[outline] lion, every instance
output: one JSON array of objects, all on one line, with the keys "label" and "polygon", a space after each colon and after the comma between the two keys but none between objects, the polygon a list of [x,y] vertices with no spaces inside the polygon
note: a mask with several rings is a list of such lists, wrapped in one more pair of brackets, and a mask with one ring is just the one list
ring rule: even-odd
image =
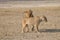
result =
[{"label": "lion", "polygon": [[[28,31],[26,32],[29,32],[29,28],[27,27],[33,26],[31,30],[33,31],[33,30],[36,32],[38,32],[38,27],[40,23],[40,22],[44,21],[47,22],[47,18],[44,16],[35,16],[32,14],[32,10],[28,9],[30,10],[28,10],[24,12],[25,16],[23,20],[22,21],[22,32],[25,32],[25,29],[26,27]],[[36,29],[34,29],[34,28],[35,28]]]}]

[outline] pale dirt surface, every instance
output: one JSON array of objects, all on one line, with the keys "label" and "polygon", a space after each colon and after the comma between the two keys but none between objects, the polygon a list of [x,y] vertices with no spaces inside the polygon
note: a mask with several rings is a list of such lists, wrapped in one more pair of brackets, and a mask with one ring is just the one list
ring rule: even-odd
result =
[{"label": "pale dirt surface", "polygon": [[52,8],[31,8],[33,11],[34,16],[38,16],[45,15],[47,17],[48,21],[47,23],[43,22],[41,22],[40,26],[39,24],[39,29],[40,31],[36,33],[35,32],[21,33],[21,27],[22,29],[21,22],[22,18],[23,20],[23,12],[25,9],[26,8],[21,8],[13,9],[15,8],[9,9],[4,9],[0,8],[0,40],[60,40],[60,7],[58,8],[57,6],[56,8],[54,7]]}]

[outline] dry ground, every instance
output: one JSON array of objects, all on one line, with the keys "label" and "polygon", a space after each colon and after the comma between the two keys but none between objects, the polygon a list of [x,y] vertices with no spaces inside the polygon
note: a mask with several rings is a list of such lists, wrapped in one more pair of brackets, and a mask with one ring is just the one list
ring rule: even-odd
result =
[{"label": "dry ground", "polygon": [[[34,7],[36,8],[33,7],[31,8],[0,8],[0,40],[60,40],[60,7]],[[40,32],[38,33],[31,32],[27,33],[23,33],[22,35],[21,30],[21,26],[22,28],[21,23],[22,18],[23,20],[23,11],[27,9],[32,9],[33,11],[34,16],[38,16],[45,15],[47,17],[48,21],[46,24],[43,22],[41,22],[40,26],[39,24],[39,28]]]}]

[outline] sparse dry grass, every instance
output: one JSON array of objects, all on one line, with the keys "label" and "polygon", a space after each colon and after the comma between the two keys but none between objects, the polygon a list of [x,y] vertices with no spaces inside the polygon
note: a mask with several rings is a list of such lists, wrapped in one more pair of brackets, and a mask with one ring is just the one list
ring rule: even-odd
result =
[{"label": "sparse dry grass", "polygon": [[[8,36],[8,38],[12,37],[13,35],[16,36],[17,35],[20,34],[21,31],[21,21],[23,17],[23,12],[24,10],[30,9],[30,8],[0,8],[0,40],[2,38],[4,40],[5,37]],[[44,24],[43,22],[40,24],[39,29],[60,29],[60,7],[33,7],[31,8],[33,11],[34,16],[37,16],[37,15],[40,16],[40,15],[45,15],[47,18],[48,19],[48,23],[47,24]],[[28,33],[27,35],[33,35],[33,34],[36,36],[37,35],[43,40],[43,37],[41,36],[44,35],[44,39],[46,36],[47,35],[48,38],[47,39],[49,38],[49,39],[52,39],[53,40],[54,37],[56,37],[57,34],[59,34],[60,35],[59,33],[53,34],[53,37],[52,34],[49,33],[49,34],[47,32],[45,34],[44,33],[41,35],[36,33],[35,35],[34,33],[30,34]],[[20,37],[24,35],[22,33]],[[27,39],[29,36],[27,36]],[[30,36],[30,39],[32,36]],[[24,37],[26,37],[26,35]],[[24,38],[22,38],[23,40]],[[55,39],[58,40],[58,39]],[[35,37],[33,36],[33,37]],[[58,36],[57,37],[58,38]],[[50,38],[50,37],[52,37]],[[54,33],[54,32],[53,32]],[[46,35],[45,34],[46,34]],[[48,35],[47,34],[48,34]],[[50,35],[51,35],[51,36]],[[50,36],[50,37],[49,37]],[[34,38],[33,38],[34,39]],[[37,39],[36,39],[37,40]]]}]

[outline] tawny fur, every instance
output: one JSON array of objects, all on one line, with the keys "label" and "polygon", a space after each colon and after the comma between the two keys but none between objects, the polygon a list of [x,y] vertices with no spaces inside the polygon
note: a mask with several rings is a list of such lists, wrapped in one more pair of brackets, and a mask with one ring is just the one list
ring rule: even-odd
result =
[{"label": "tawny fur", "polygon": [[[43,21],[47,22],[47,18],[44,16],[39,16],[41,17],[37,16],[33,16],[32,11],[30,10],[26,11],[25,11],[24,15],[25,14],[24,20],[23,18],[22,23],[22,32],[25,32],[25,29],[26,27],[28,31],[27,32],[29,31],[29,28],[27,27],[32,26],[34,27],[30,30],[34,31],[33,30],[36,32],[38,32],[38,27],[41,21]],[[35,27],[35,31],[34,29]]]}]

